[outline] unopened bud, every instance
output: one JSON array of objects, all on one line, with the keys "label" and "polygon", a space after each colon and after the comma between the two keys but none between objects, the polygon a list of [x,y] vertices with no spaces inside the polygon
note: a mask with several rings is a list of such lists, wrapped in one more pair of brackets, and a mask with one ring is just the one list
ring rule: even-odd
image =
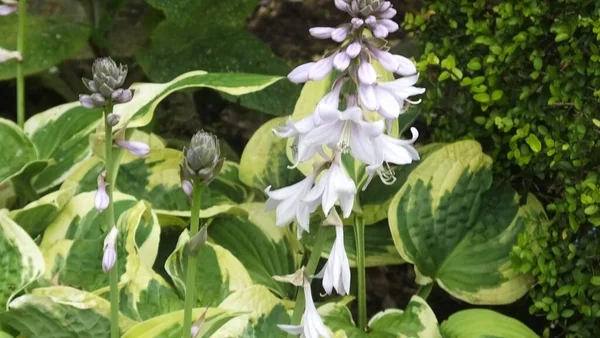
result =
[{"label": "unopened bud", "polygon": [[106,273],[112,269],[117,259],[116,242],[117,241],[118,229],[114,226],[110,231],[105,238],[104,243],[104,251],[102,263],[102,267],[104,272]]},{"label": "unopened bud", "polygon": [[107,208],[110,201],[109,197],[106,191],[105,172],[102,172],[97,179],[97,184],[98,188],[95,197],[95,208],[98,212],[102,212]]},{"label": "unopened bud", "polygon": [[18,8],[17,7],[16,2],[12,2],[4,1],[5,4],[1,5],[0,6],[0,16],[3,16],[8,15],[17,11]]},{"label": "unopened bud", "polygon": [[133,95],[131,90],[129,89],[118,89],[114,91],[113,91],[111,95],[112,99],[117,103],[126,103],[130,101],[131,101]]},{"label": "unopened bud", "polygon": [[180,175],[185,179],[190,179],[195,181],[199,181],[203,183],[208,183],[216,177],[222,168],[224,160],[220,156],[219,142],[217,137],[204,131],[201,131],[193,136],[188,149],[184,149],[184,157],[182,166],[180,166],[183,171]]},{"label": "unopened bud", "polygon": [[[93,82],[93,86],[89,86],[89,89],[93,88],[98,92],[106,99],[111,98],[113,91],[121,87],[125,80],[128,71],[126,66],[116,64],[110,57],[96,59],[92,66]],[[84,85],[86,82],[84,79]]]},{"label": "unopened bud", "polygon": [[119,115],[115,113],[110,113],[107,117],[107,121],[109,125],[113,127],[117,125],[119,123],[120,119],[120,115]]},{"label": "unopened bud", "polygon": [[191,338],[197,338],[201,328],[205,321],[206,317],[209,307],[206,307],[206,308],[200,317],[196,320],[191,328],[191,333],[190,331]]},{"label": "unopened bud", "polygon": [[358,8],[361,14],[365,16],[368,16],[377,11],[378,11],[381,6],[384,2],[383,0],[358,0]]},{"label": "unopened bud", "polygon": [[208,225],[204,225],[190,240],[189,245],[189,255],[192,256],[196,256],[203,246],[204,246],[208,239],[208,233],[207,231]]},{"label": "unopened bud", "polygon": [[116,145],[126,150],[133,155],[136,156],[142,157],[147,155],[150,151],[150,150],[149,146],[145,143],[137,141],[129,141],[122,139],[118,139],[114,141]]}]

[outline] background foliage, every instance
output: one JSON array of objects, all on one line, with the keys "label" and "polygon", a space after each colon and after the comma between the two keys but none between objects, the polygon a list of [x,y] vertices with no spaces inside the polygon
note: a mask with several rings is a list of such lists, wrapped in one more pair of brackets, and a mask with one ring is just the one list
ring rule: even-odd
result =
[{"label": "background foliage", "polygon": [[596,235],[596,227],[600,226],[598,178],[600,117],[599,113],[600,83],[600,4],[596,1],[577,0],[541,1],[437,1],[426,1],[420,13],[406,15],[403,26],[412,32],[423,49],[418,65],[428,89],[421,105],[423,117],[434,141],[448,141],[463,138],[474,138],[482,142],[484,148],[494,159],[494,171],[521,191],[532,191],[544,201],[551,218],[550,223],[531,219],[530,230],[521,235],[513,253],[514,266],[521,271],[532,273],[537,281],[530,293],[532,314],[545,316],[549,327],[557,326],[557,332],[565,329],[572,337],[591,337],[600,335],[600,280],[598,276],[600,241]]}]

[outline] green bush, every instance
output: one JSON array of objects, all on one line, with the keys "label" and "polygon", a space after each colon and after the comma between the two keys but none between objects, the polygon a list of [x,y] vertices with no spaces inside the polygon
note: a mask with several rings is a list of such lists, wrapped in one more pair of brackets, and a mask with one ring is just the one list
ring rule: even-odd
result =
[{"label": "green bush", "polygon": [[[494,170],[522,192],[532,191],[545,203],[551,221],[531,220],[528,232],[521,235],[518,246],[513,249],[513,265],[520,271],[533,274],[537,284],[530,292],[532,314],[545,316],[549,323],[544,336],[555,335],[563,331],[570,337],[599,337],[600,332],[600,241],[596,227],[600,226],[600,194],[598,178],[600,162],[600,148],[597,141],[600,134],[600,4],[595,0],[556,0],[469,1],[426,0],[420,14],[407,14],[403,25],[423,47],[418,66],[422,75],[421,83],[429,88],[420,107],[429,127],[431,141],[452,141],[463,138],[476,138],[494,159]],[[557,332],[550,333],[550,328],[556,328]]]}]

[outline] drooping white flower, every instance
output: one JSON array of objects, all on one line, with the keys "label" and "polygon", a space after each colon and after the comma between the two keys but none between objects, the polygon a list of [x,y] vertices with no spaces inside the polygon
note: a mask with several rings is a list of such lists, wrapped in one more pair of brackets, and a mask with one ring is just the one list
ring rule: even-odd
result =
[{"label": "drooping white flower", "polygon": [[355,195],[357,191],[354,181],[348,176],[343,167],[341,161],[341,154],[336,152],[330,166],[327,170],[315,185],[305,196],[301,201],[308,203],[312,206],[321,204],[324,213],[329,214],[335,203],[339,201],[343,214],[346,219],[352,211]]},{"label": "drooping white flower", "polygon": [[326,294],[330,295],[334,288],[339,295],[344,295],[349,294],[350,290],[351,273],[348,259],[344,244],[343,224],[336,211],[335,207],[327,218],[326,224],[335,226],[336,237],[327,261],[321,273],[323,279],[322,284]]},{"label": "drooping white flower", "polygon": [[278,327],[284,331],[296,335],[300,335],[300,338],[331,338],[329,331],[323,322],[320,316],[312,298],[310,283],[307,280],[303,285],[305,301],[305,308],[300,325],[287,325],[279,324]]},{"label": "drooping white flower", "polygon": [[17,11],[18,9],[18,3],[17,1],[9,0],[2,0],[4,1],[0,1],[1,2],[5,4],[0,4],[0,16],[3,16],[8,15]]},{"label": "drooping white flower", "polygon": [[368,165],[366,169],[368,179],[362,190],[364,190],[370,182],[375,173],[379,174],[383,182],[387,184],[392,184],[395,180],[393,173],[389,168],[389,163],[400,165],[408,164],[420,159],[419,154],[412,144],[418,139],[418,130],[412,126],[411,130],[412,138],[408,140],[397,139],[383,134],[374,139],[375,155],[376,160],[375,163]]},{"label": "drooping white flower", "polygon": [[303,161],[312,157],[315,153],[315,146],[329,145],[331,148],[349,152],[356,158],[364,162],[370,162],[373,155],[373,146],[371,140],[382,133],[384,126],[383,121],[368,122],[363,119],[362,110],[356,106],[351,106],[343,112],[336,110],[324,111],[321,115],[322,120],[326,122],[311,130],[298,144],[298,161]]},{"label": "drooping white flower", "polygon": [[94,203],[95,209],[99,212],[101,212],[107,208],[110,201],[109,197],[106,191],[105,172],[102,172],[97,179],[97,186],[98,188],[95,195],[95,199]]},{"label": "drooping white flower", "polygon": [[115,263],[117,258],[116,243],[118,233],[118,229],[114,226],[113,226],[105,238],[104,243],[104,250],[102,262],[102,267],[104,272],[106,273],[112,269]]},{"label": "drooping white flower", "polygon": [[[16,51],[12,51],[1,48],[0,49],[0,63],[6,62],[7,61],[13,59],[20,61],[22,60],[22,56],[20,52]],[[2,6],[3,5],[0,5],[0,10]]]},{"label": "drooping white flower", "polygon": [[310,214],[316,210],[318,202],[306,203],[303,199],[313,186],[316,174],[313,172],[300,182],[283,188],[271,191],[271,185],[264,190],[269,197],[265,205],[265,211],[276,209],[276,226],[286,226],[295,219],[297,220],[299,225],[302,230],[309,232],[309,226]]},{"label": "drooping white flower", "polygon": [[135,156],[139,156],[141,157],[147,155],[150,151],[150,150],[149,146],[145,143],[137,141],[130,141],[123,139],[118,139],[114,141],[116,145],[126,150]]},{"label": "drooping white flower", "polygon": [[418,80],[419,74],[400,78],[396,80],[388,82],[379,82],[374,88],[378,108],[376,109],[381,116],[387,119],[396,119],[403,110],[404,103],[407,102],[416,104],[421,101],[412,101],[407,98],[412,96],[421,94],[425,92],[425,89],[414,86]]}]

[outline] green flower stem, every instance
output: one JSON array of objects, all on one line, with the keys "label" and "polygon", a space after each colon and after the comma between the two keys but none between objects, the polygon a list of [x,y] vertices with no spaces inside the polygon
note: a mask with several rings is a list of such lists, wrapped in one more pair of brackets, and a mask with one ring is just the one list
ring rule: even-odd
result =
[{"label": "green flower stem", "polygon": [[430,293],[433,287],[434,283],[430,283],[420,287],[417,292],[417,295],[423,299],[426,300]]},{"label": "green flower stem", "polygon": [[[107,235],[115,224],[114,206],[113,199],[113,192],[116,182],[116,178],[118,170],[118,164],[113,163],[113,150],[112,127],[108,122],[107,116],[112,112],[112,104],[108,103],[105,109],[105,165],[107,185],[106,189],[109,199],[109,203],[105,211],[107,226]],[[118,284],[119,280],[118,265],[118,255],[117,260],[109,272],[110,287],[111,321],[111,338],[117,338],[120,336],[119,327],[119,293]]]},{"label": "green flower stem", "polygon": [[[25,92],[23,65],[22,61],[17,62],[17,123],[22,128],[24,127],[25,117]],[[17,44],[17,50],[23,57],[24,51],[25,29],[26,20],[27,1],[25,0],[21,0],[17,3],[19,7],[18,12],[18,21]]]},{"label": "green flower stem", "polygon": [[[192,310],[195,296],[194,293],[195,289],[194,284],[195,284],[196,262],[196,255],[188,255],[185,296],[184,320],[182,336],[183,338],[190,337],[191,333],[192,319]],[[198,233],[199,227],[199,216],[201,204],[201,194],[202,184],[199,182],[194,182],[193,186],[191,215],[190,226],[190,240]]]},{"label": "green flower stem", "polygon": [[358,325],[361,330],[365,330],[367,326],[367,317],[366,294],[366,281],[365,258],[365,246],[364,241],[365,235],[365,223],[363,218],[357,215],[355,218],[354,231],[355,229],[356,249],[357,272],[358,278]]},{"label": "green flower stem", "polygon": [[[320,226],[317,231],[315,242],[307,263],[305,270],[306,275],[309,276],[314,275],[316,269],[327,237],[327,230],[325,226]],[[303,291],[298,287],[295,304],[294,310],[291,319],[291,325],[297,325],[300,323],[303,312],[305,305],[305,300]],[[289,337],[297,337],[290,334]]]}]

